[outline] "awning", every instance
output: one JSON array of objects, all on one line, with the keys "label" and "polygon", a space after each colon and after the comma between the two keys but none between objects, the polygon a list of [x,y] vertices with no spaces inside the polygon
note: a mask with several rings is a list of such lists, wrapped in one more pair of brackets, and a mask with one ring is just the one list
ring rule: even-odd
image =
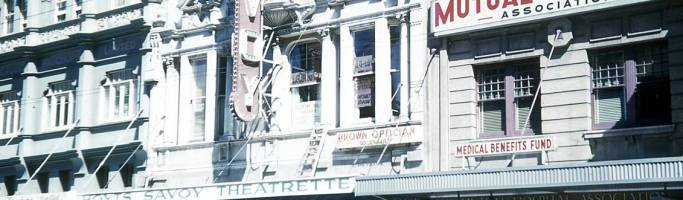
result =
[{"label": "awning", "polygon": [[528,167],[519,167],[441,172],[397,175],[358,177],[355,193],[356,196],[410,195],[456,194],[460,196],[480,196],[563,192],[567,193],[601,189],[608,190],[633,189],[652,190],[683,189],[683,157],[666,158],[641,159],[549,165]]}]

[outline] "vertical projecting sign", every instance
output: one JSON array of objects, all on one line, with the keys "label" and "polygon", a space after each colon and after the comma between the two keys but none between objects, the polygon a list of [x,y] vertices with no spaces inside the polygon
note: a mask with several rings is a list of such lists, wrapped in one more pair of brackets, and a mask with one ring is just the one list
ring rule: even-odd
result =
[{"label": "vertical projecting sign", "polygon": [[237,118],[243,121],[250,121],[255,119],[259,111],[259,97],[258,93],[259,73],[260,69],[259,64],[262,52],[261,21],[260,0],[235,0],[235,20],[233,38],[232,54],[234,59],[233,68],[233,85],[231,99],[231,109]]}]

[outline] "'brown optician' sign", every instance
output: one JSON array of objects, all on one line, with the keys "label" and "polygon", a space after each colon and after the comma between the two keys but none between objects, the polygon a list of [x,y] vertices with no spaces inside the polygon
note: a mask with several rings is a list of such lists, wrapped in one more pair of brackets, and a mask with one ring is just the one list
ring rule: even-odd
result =
[{"label": "'brown optician' sign", "polygon": [[235,3],[235,22],[233,36],[233,47],[232,52],[234,60],[233,67],[233,84],[232,93],[230,97],[231,109],[237,118],[243,121],[249,121],[254,120],[259,112],[259,97],[258,93],[259,75],[259,62],[261,58],[262,50],[260,0],[237,0]]}]

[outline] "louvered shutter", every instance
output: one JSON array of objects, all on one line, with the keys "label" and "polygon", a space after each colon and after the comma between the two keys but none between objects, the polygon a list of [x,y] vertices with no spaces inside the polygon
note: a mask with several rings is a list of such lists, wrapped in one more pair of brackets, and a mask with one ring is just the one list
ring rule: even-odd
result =
[{"label": "louvered shutter", "polygon": [[486,101],[480,103],[482,128],[483,132],[488,132],[503,131],[505,119],[505,100],[498,100],[496,101]]},{"label": "louvered shutter", "polygon": [[616,122],[620,121],[624,119],[624,100],[623,89],[620,87],[616,88],[602,89],[596,90],[595,99],[595,116],[597,123],[610,122]]},{"label": "louvered shutter", "polygon": [[[521,130],[524,125],[526,119],[529,114],[532,100],[532,97],[528,97],[524,98],[517,98],[516,101],[517,116],[516,117],[517,127],[516,125],[517,130]],[[540,115],[539,104],[538,102],[533,106],[537,107],[532,112],[526,127],[528,129],[533,129],[535,132],[540,126]]]}]

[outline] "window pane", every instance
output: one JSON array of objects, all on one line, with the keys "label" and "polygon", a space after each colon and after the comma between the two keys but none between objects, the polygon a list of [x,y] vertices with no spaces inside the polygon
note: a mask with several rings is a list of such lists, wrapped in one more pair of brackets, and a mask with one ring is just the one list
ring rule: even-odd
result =
[{"label": "window pane", "polygon": [[56,127],[60,126],[61,117],[60,114],[61,109],[64,109],[61,106],[61,98],[60,98],[57,96],[53,97],[56,99],[55,104],[56,102],[56,107],[54,111],[53,109],[53,114],[55,117],[55,122],[54,126]]},{"label": "window pane", "polygon": [[368,76],[361,76],[356,78],[357,88],[356,86],[357,101],[357,105],[359,109],[360,113],[360,118],[374,117],[375,113],[374,112],[374,86],[375,82],[374,80],[374,76],[370,75]]},{"label": "window pane", "polygon": [[485,70],[480,73],[479,76],[478,86],[479,100],[488,100],[505,99],[505,89],[504,82],[505,76],[504,69],[500,68],[499,69],[489,70]]},{"label": "window pane", "polygon": [[401,79],[400,72],[400,61],[401,57],[400,46],[400,26],[390,26],[391,56],[391,81],[392,107],[392,112],[394,116],[398,116],[400,113],[400,90],[399,92]]},{"label": "window pane", "polygon": [[601,89],[595,91],[595,118],[596,123],[611,122],[618,122],[624,120],[624,97],[623,88],[619,87],[615,88]]},{"label": "window pane", "polygon": [[664,47],[660,46],[656,46],[654,47],[640,47],[635,50],[635,56],[637,79],[639,84],[645,82],[658,81],[668,77],[668,61],[666,51]]},{"label": "window pane", "polygon": [[[523,98],[516,98],[517,116],[517,130],[522,130],[524,126],[526,118],[529,114],[533,98],[534,97],[527,97]],[[526,127],[526,129],[531,129],[535,133],[540,133],[541,117],[540,108],[538,100],[537,100]]]},{"label": "window pane", "polygon": [[9,133],[13,132],[14,128],[14,106],[8,106],[6,109],[5,118],[4,118],[7,124],[7,129],[5,133]]},{"label": "window pane", "polygon": [[121,90],[121,86],[113,86],[114,92],[114,117],[119,117],[121,116],[119,112],[120,110],[120,104],[121,106],[120,102]]},{"label": "window pane", "polygon": [[67,97],[66,95],[62,97],[66,100],[64,100],[62,101],[63,105],[64,103],[63,110],[60,111],[63,112],[63,121],[61,125],[66,125],[70,122],[68,122],[69,116],[69,104],[70,99],[68,99],[68,95]]},{"label": "window pane", "polygon": [[[354,71],[356,74],[374,72],[374,68],[375,64],[374,60],[375,46],[375,34],[374,29],[366,29],[368,30],[357,31],[353,33],[355,58],[354,61]],[[356,92],[357,106],[359,110],[359,118],[367,118],[375,116],[374,87],[375,80],[373,74],[367,74],[365,75],[358,75],[355,77],[356,85]]]},{"label": "window pane", "polygon": [[193,106],[194,120],[194,129],[195,137],[203,137],[205,128],[205,98],[197,98],[192,101],[193,103],[192,108]]},{"label": "window pane", "polygon": [[517,72],[515,75],[515,81],[514,79],[515,86],[514,91],[515,97],[529,96],[533,96],[535,93],[536,86],[538,82],[539,77],[537,66],[539,65],[526,65],[517,67]]},{"label": "window pane", "polygon": [[5,134],[9,132],[7,128],[9,124],[10,121],[8,119],[8,112],[7,107],[5,107],[3,113],[3,123],[2,121],[3,125],[3,134]]},{"label": "window pane", "polygon": [[375,48],[374,39],[375,36],[374,29],[368,29],[366,30],[358,31],[354,32],[353,36],[354,38],[354,48],[356,56],[357,57],[365,56],[368,55],[373,55],[374,57],[374,46]]},{"label": "window pane", "polygon": [[197,59],[193,60],[192,64],[194,76],[195,84],[195,97],[202,97],[206,95],[206,72],[207,74],[206,65],[206,59],[201,58],[203,59]]},{"label": "window pane", "polygon": [[637,87],[635,91],[636,105],[636,120],[639,125],[661,124],[666,124],[671,122],[671,112],[670,85],[667,54],[665,46],[653,46],[649,47],[642,47],[636,48],[635,57],[637,76]]},{"label": "window pane", "polygon": [[123,111],[122,115],[124,116],[128,116],[130,113],[129,108],[130,102],[130,97],[131,93],[130,86],[129,84],[124,84],[123,87],[125,90],[123,101],[124,101],[122,107],[123,105]]},{"label": "window pane", "polygon": [[596,88],[608,87],[621,86],[624,84],[624,56],[623,52],[619,51],[613,51],[615,52],[610,52],[598,54],[592,57],[592,73],[593,87]]},{"label": "window pane", "polygon": [[482,132],[490,132],[503,131],[505,126],[505,101],[497,100],[499,101],[487,101],[479,103],[480,109],[480,119],[482,126]]}]

